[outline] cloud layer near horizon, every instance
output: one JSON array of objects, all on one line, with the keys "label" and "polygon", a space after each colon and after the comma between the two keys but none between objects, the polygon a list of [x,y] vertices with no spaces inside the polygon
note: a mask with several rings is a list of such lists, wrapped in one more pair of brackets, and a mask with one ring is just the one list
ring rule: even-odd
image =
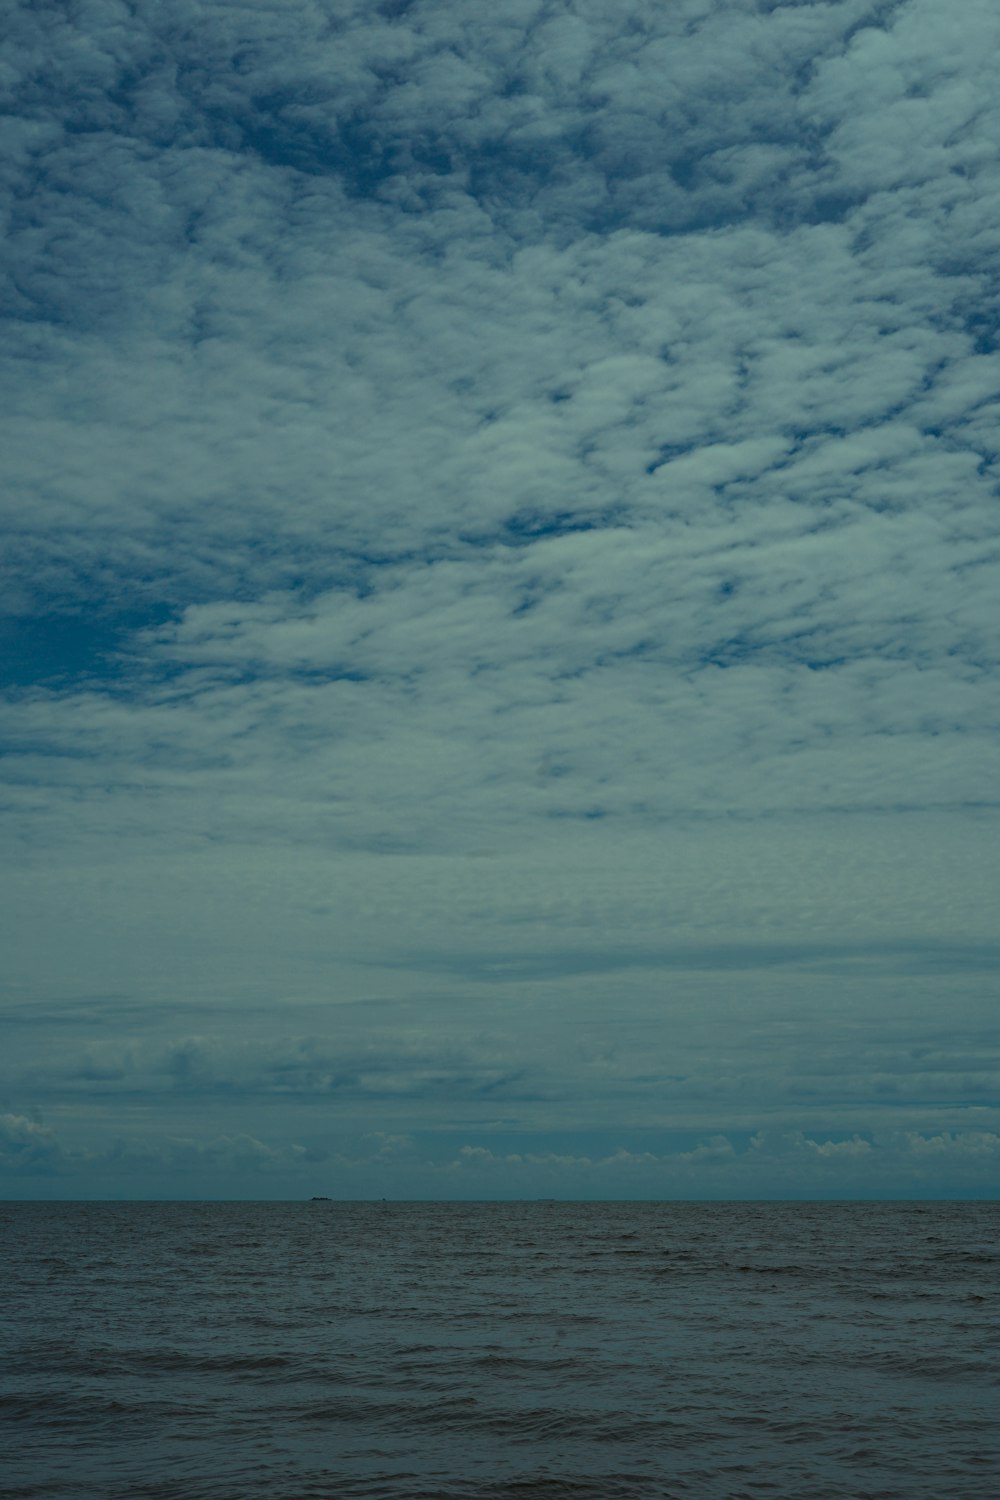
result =
[{"label": "cloud layer near horizon", "polygon": [[[377,1131],[417,1143],[401,1183],[461,1162],[460,1193],[535,1191],[539,1161],[573,1160],[574,1192],[624,1192],[619,1153],[665,1163],[727,1140],[721,1191],[787,1190],[867,1190],[946,1191],[953,1160],[962,1191],[993,1191],[981,1142],[996,1132],[997,492],[1000,362],[996,352],[1000,118],[993,75],[1000,16],[983,0],[946,15],[934,3],[512,3],[485,15],[447,4],[92,4],[16,8],[4,80],[12,131],[3,189],[9,272],[2,359],[9,505],[4,579],[6,914],[11,936],[0,1102],[17,1121],[3,1191],[135,1191],[126,1158],[152,1152],[162,1192],[219,1191],[262,1162],[293,1190],[329,1171],[361,1193]],[[647,1165],[634,1191],[691,1191],[697,1168]],[[765,1155],[746,1144],[762,1131],[789,1145]]]}]

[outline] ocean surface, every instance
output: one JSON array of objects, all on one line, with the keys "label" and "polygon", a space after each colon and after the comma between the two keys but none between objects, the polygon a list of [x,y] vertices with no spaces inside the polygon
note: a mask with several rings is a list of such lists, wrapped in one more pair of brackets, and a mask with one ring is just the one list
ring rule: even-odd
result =
[{"label": "ocean surface", "polygon": [[0,1492],[6,1500],[46,1497],[203,1500],[501,1497],[646,1497],[949,1500],[995,1500],[1000,1491],[1000,1204],[892,1204],[426,1203],[0,1204]]}]

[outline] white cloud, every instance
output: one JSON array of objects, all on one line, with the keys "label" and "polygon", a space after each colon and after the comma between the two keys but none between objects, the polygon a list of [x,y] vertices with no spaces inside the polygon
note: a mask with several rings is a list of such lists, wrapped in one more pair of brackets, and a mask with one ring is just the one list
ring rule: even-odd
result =
[{"label": "white cloud", "polygon": [[25,1116],[10,1113],[0,1114],[0,1171],[9,1171],[46,1174],[58,1169],[61,1163],[62,1152],[51,1130],[39,1122]]}]

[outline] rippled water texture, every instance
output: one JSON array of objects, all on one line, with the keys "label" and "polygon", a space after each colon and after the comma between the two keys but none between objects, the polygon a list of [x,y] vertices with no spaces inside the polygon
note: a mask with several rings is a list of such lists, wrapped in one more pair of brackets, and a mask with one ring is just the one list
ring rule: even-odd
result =
[{"label": "rippled water texture", "polygon": [[0,1204],[5,1359],[0,1377],[0,1447],[5,1498],[56,1496],[250,1500],[254,1497],[554,1497],[751,1496],[993,1500],[999,1494],[998,1204],[316,1204]]}]

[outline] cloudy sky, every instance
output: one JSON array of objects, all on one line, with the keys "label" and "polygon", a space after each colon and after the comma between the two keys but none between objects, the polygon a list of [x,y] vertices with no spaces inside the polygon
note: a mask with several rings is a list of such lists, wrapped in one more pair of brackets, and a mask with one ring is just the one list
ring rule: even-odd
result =
[{"label": "cloudy sky", "polygon": [[997,894],[1000,328],[1000,13],[994,0],[499,0],[21,0],[5,39],[3,426],[3,991],[0,1003],[0,1193],[7,1197],[992,1196],[1000,1160]]}]

